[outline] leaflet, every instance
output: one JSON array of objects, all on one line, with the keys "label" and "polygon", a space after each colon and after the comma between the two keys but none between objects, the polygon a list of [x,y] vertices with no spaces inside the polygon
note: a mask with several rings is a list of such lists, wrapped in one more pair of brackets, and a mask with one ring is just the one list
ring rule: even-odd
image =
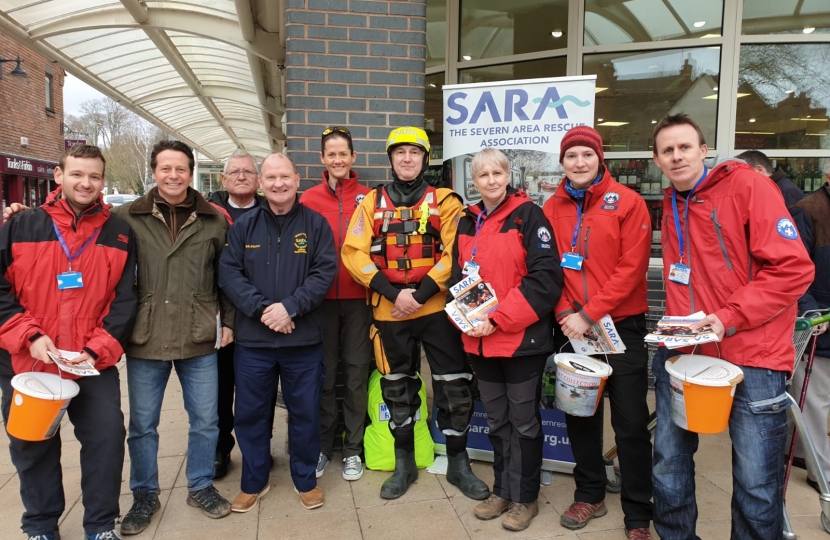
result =
[{"label": "leaflet", "polygon": [[101,374],[89,361],[82,362],[78,364],[71,363],[69,362],[82,354],[79,352],[68,351],[58,349],[60,356],[56,355],[50,351],[47,351],[48,356],[53,360],[60,370],[76,376],[94,376]]},{"label": "leaflet", "polygon": [[466,332],[481,323],[479,318],[496,309],[499,305],[495,292],[489,283],[483,282],[478,274],[468,276],[449,289],[454,299],[445,306],[445,310],[452,320],[462,331]]},{"label": "leaflet", "polygon": [[656,327],[644,338],[647,343],[661,343],[670,349],[674,349],[720,341],[717,335],[709,325],[696,330],[691,330],[688,326],[701,320],[707,315],[701,311],[687,316],[665,316],[658,322]]},{"label": "leaflet", "polygon": [[619,335],[611,318],[610,315],[605,315],[596,323],[589,328],[584,334],[584,339],[575,339],[571,338],[570,341],[575,353],[588,355],[597,354],[617,354],[625,351],[626,347]]}]

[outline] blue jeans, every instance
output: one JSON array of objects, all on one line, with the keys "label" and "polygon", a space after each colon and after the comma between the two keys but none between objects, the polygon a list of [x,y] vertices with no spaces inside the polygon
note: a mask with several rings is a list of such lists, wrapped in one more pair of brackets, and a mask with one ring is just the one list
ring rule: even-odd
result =
[{"label": "blue jeans", "polygon": [[[729,430],[732,443],[732,465],[733,481],[731,539],[777,540],[781,538],[783,527],[783,499],[784,449],[787,433],[786,408],[789,402],[785,394],[785,372],[741,366],[745,379],[737,385],[729,421]],[[654,444],[653,487],[654,493],[654,526],[662,540],[698,539],[695,528],[698,512],[695,497],[695,472],[694,455],[698,448],[699,435],[676,426],[671,419],[671,400],[669,376],[664,367],[670,352],[662,347],[653,359],[653,370],[656,380],[656,401],[658,421]]]},{"label": "blue jeans", "polygon": [[212,485],[214,473],[214,460],[219,431],[218,426],[217,399],[218,393],[217,354],[213,354],[172,361],[150,360],[127,357],[127,367],[130,413],[128,444],[131,462],[130,490],[145,489],[152,492],[159,492],[157,453],[159,442],[158,428],[164,393],[171,371],[174,365],[182,387],[184,405],[189,417],[189,426],[186,474],[189,491],[196,491]]}]

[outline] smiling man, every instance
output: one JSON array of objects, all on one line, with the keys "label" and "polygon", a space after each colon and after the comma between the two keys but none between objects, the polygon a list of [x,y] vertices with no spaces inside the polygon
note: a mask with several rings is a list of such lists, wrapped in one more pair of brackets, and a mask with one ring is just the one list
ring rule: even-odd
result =
[{"label": "smiling man", "polygon": [[261,182],[266,202],[239,218],[230,229],[227,247],[221,256],[220,286],[237,307],[236,346],[234,361],[236,386],[235,431],[243,457],[241,490],[232,503],[233,512],[247,512],[256,507],[257,501],[269,491],[270,439],[273,402],[279,381],[289,416],[290,470],[295,489],[303,506],[310,510],[324,504],[323,493],[316,480],[316,469],[320,446],[319,413],[321,391],[325,377],[322,338],[323,321],[320,307],[333,281],[337,265],[331,228],[322,216],[296,201],[300,178],[293,161],[283,154],[271,154],[262,163]]}]

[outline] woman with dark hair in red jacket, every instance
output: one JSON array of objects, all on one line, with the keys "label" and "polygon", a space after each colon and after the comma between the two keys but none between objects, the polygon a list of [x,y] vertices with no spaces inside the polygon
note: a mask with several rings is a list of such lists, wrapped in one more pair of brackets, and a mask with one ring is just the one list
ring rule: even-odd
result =
[{"label": "woman with dark hair in red jacket", "polygon": [[491,497],[475,507],[475,517],[484,520],[493,519],[508,511],[502,522],[503,528],[516,531],[526,529],[538,512],[539,477],[542,461],[543,437],[539,404],[541,393],[541,377],[547,358],[553,349],[552,332],[552,310],[561,292],[562,274],[550,225],[539,207],[530,200],[525,193],[509,186],[510,171],[508,158],[500,150],[485,148],[471,162],[471,174],[475,186],[481,193],[482,202],[468,207],[459,222],[456,242],[454,246],[451,285],[477,273],[495,292],[499,305],[484,316],[474,328],[462,336],[464,346],[478,379],[481,398],[488,416],[489,438],[494,449],[494,484]]}]

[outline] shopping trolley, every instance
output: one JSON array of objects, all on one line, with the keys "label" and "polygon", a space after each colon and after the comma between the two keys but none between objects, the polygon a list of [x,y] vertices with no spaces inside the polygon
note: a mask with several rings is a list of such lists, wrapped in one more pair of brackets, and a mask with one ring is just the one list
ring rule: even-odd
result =
[{"label": "shopping trolley", "polygon": [[[787,394],[791,403],[787,409],[788,414],[794,425],[793,435],[788,454],[789,458],[786,465],[784,483],[784,495],[786,499],[786,491],[798,436],[801,443],[807,467],[815,474],[820,491],[819,499],[822,510],[821,517],[822,526],[826,532],[830,534],[830,487],[823,471],[819,466],[815,450],[810,433],[806,430],[801,412],[804,404],[815,353],[819,325],[830,321],[830,314],[825,310],[813,310],[805,313],[803,317],[796,319],[795,329],[793,335],[793,343],[795,347],[795,362],[794,371],[802,360],[809,343],[810,351],[806,361],[806,373],[798,403],[791,394]],[[786,501],[783,509],[784,517],[784,525],[783,538],[787,540],[797,539],[787,513]],[[828,436],[822,432],[821,436]]]}]

